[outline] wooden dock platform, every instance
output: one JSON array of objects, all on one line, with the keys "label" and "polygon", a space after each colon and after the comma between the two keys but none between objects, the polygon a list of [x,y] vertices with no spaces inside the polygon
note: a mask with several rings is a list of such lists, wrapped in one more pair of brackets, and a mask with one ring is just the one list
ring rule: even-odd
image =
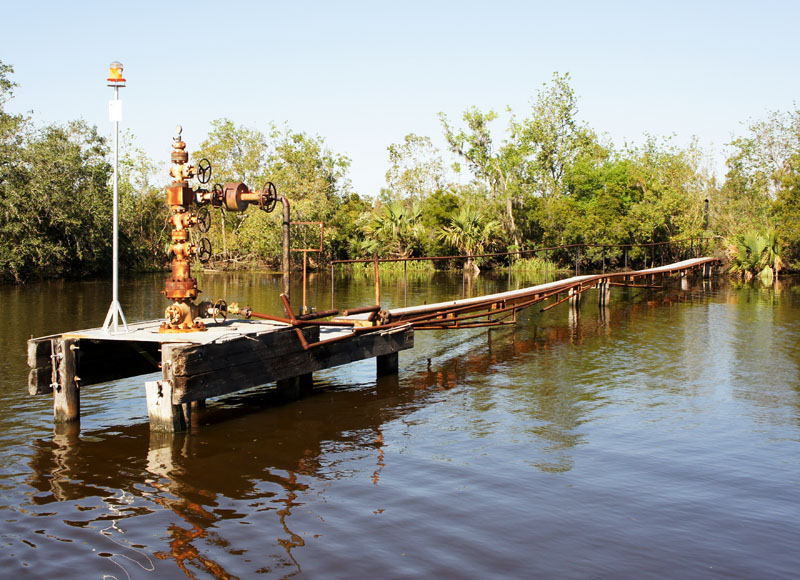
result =
[{"label": "wooden dock platform", "polygon": [[284,297],[289,319],[259,315],[262,319],[204,320],[206,331],[168,333],[160,332],[161,319],[128,325],[128,332],[112,333],[100,328],[69,332],[28,340],[29,388],[30,395],[53,394],[56,423],[80,420],[80,391],[83,387],[161,371],[161,380],[145,382],[151,429],[178,432],[188,425],[192,406],[202,404],[206,399],[274,382],[285,397],[296,398],[304,386],[310,386],[313,372],[374,357],[378,375],[398,373],[398,351],[413,348],[415,329],[457,329],[515,323],[518,311],[551,299],[545,310],[570,299],[575,303],[586,289],[598,288],[600,303],[606,302],[612,285],[652,288],[676,273],[682,277],[699,268],[707,278],[718,258],[697,258],[645,270],[583,275],[512,291],[433,304],[385,310],[379,306],[357,309],[362,312],[327,322],[296,319]]},{"label": "wooden dock platform", "polygon": [[[192,403],[256,386],[274,382],[286,397],[296,397],[304,384],[310,384],[313,372],[369,358],[376,358],[378,375],[398,373],[398,351],[413,347],[413,329],[409,326],[381,330],[355,335],[350,329],[330,326],[307,326],[300,329],[284,323],[255,320],[229,320],[219,324],[207,320],[207,331],[184,333],[158,333],[161,320],[129,324],[130,332],[113,334],[97,328],[32,339],[28,341],[29,394],[53,394],[55,422],[77,421],[80,415],[80,390],[87,386],[161,371],[161,380],[145,383],[151,426],[155,430],[180,431],[188,426]],[[312,344],[335,338],[339,339],[312,349],[304,349],[297,332],[302,332],[305,342]]]}]

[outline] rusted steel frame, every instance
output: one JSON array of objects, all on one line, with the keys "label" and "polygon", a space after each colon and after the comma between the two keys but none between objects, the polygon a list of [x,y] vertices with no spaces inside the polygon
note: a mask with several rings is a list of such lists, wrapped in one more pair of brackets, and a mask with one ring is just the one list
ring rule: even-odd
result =
[{"label": "rusted steel frame", "polygon": [[311,321],[298,321],[294,314],[287,296],[283,292],[280,296],[286,310],[290,317],[290,323],[295,326],[295,332],[301,344],[302,348],[306,351],[313,347],[340,341],[355,336],[355,333],[321,341],[309,344],[305,338],[301,330],[298,326],[315,324],[330,326],[351,326],[355,323],[323,323]]},{"label": "rusted steel frame", "polygon": [[[453,314],[459,312],[472,311],[497,301],[495,300],[474,303],[451,310],[432,310],[421,315],[396,321],[388,324],[369,327],[354,327],[354,333],[364,333],[391,328],[404,324],[411,324],[416,327],[424,328],[434,323],[435,318],[446,313]],[[626,272],[599,275],[583,280],[576,284],[561,286],[548,293],[530,301],[530,305],[539,302],[568,290],[578,288],[577,292],[563,298],[541,310],[543,312],[562,303],[570,298],[598,285],[601,281],[619,277],[631,276]],[[715,260],[710,259],[705,261],[678,269],[676,271],[690,269]],[[527,302],[506,308],[518,310],[528,306]],[[485,316],[485,311],[476,317]],[[435,321],[439,325],[445,321]],[[524,294],[515,298],[524,298]]]},{"label": "rusted steel frame", "polygon": [[[493,299],[460,306],[461,307],[437,309],[426,311],[422,314],[408,318],[399,318],[396,322],[404,322],[411,323],[428,320],[435,319],[439,317],[460,313],[473,312],[479,310],[483,311],[477,316],[483,316],[487,307],[500,301]],[[492,312],[499,312],[501,309],[497,309]]]},{"label": "rusted steel frame", "polygon": [[[520,305],[516,305],[500,309],[472,314],[456,318],[447,318],[432,320],[430,324],[436,323],[439,328],[468,328],[478,323],[460,324],[466,320],[470,320],[484,316],[489,317],[498,314],[504,314],[495,320],[488,320],[484,323],[479,324],[483,326],[489,326],[502,324],[504,319],[516,314],[516,311],[528,307],[534,303],[540,301],[538,300]],[[424,323],[413,323],[414,328],[425,329],[430,328]]]},{"label": "rusted steel frame", "polygon": [[[286,323],[295,327],[310,326],[326,326],[353,327],[356,322],[344,321],[321,321],[310,318],[296,317],[294,313],[288,298],[284,293],[280,293],[280,297],[285,309],[290,318],[282,318],[255,312],[251,312],[251,316],[268,320]],[[331,315],[327,313],[318,313],[316,318],[320,318]]]},{"label": "rusted steel frame", "polygon": [[[414,326],[423,324],[434,321],[438,323],[443,321],[435,319],[438,317],[461,312],[472,312],[478,309],[485,308],[487,304],[493,304],[499,302],[495,299],[477,303],[466,305],[459,308],[431,311],[419,316],[398,320],[385,325],[381,325],[370,327],[354,327],[354,333],[361,333],[390,328],[407,324]],[[537,302],[544,300],[544,296],[522,303],[491,311],[483,311],[476,315],[469,317],[470,318],[485,316],[490,313],[500,313],[511,310],[512,311],[527,307]]]},{"label": "rusted steel frame", "polygon": [[[355,332],[352,333],[312,343],[307,343],[303,337],[301,340],[304,350],[308,350],[312,348],[337,342],[350,339],[356,336]],[[368,329],[370,330],[377,330],[386,329],[387,325],[382,326],[384,327],[374,327]],[[402,324],[394,327],[399,328],[406,325]],[[296,332],[300,332],[298,328]]]},{"label": "rusted steel frame", "polygon": [[374,285],[375,301],[375,305],[380,305],[381,303],[380,280],[379,265],[379,260],[377,252],[374,257]]},{"label": "rusted steel frame", "polygon": [[333,321],[311,320],[307,320],[297,319],[292,325],[297,327],[314,326],[324,326],[347,327],[353,327],[356,323],[353,321]]},{"label": "rusted steel frame", "polygon": [[250,317],[260,319],[284,323],[289,325],[293,325],[293,322],[298,322],[290,319],[267,314],[252,311],[250,313]]},{"label": "rusted steel frame", "polygon": [[285,311],[290,320],[290,323],[295,324],[297,320],[290,303],[289,299],[288,294],[282,292],[279,296],[284,306]]},{"label": "rusted steel frame", "polygon": [[332,310],[319,311],[311,313],[298,316],[298,320],[312,320],[332,316],[339,315],[339,309],[330,309]]},{"label": "rusted steel frame", "polygon": [[566,301],[571,298],[584,292],[584,291],[597,286],[597,283],[585,285],[580,284],[575,287],[572,287],[573,291],[577,286],[578,290],[572,294],[569,294],[563,298],[558,300],[552,304],[540,310],[542,312],[546,311]]},{"label": "rusted steel frame", "polygon": [[380,310],[380,305],[373,306],[362,307],[347,309],[342,311],[342,315],[346,316],[365,313],[369,313],[376,312]]},{"label": "rusted steel frame", "polygon": [[[427,260],[435,261],[436,260],[447,260],[456,259],[463,256],[431,256],[429,257],[392,258],[379,259],[379,262],[387,263],[392,262],[422,261]],[[332,259],[331,264],[369,263],[374,261],[374,258],[363,258],[361,259],[333,260]]]},{"label": "rusted steel frame", "polygon": [[659,289],[663,288],[663,285],[643,285],[631,284],[616,282],[608,282],[610,286],[615,286],[633,288],[638,288]]},{"label": "rusted steel frame", "polygon": [[282,256],[281,260],[283,293],[288,297],[290,290],[290,227],[291,223],[290,212],[290,200],[281,194],[276,197],[281,201],[283,209],[282,238]]},{"label": "rusted steel frame", "polygon": [[299,338],[304,350],[309,350],[309,349],[353,338],[357,335],[354,333],[347,334],[329,339],[327,339],[311,343],[309,343],[306,341],[304,336],[299,328],[296,328],[295,330]]},{"label": "rusted steel frame", "polygon": [[491,327],[506,325],[511,325],[515,324],[515,321],[499,321],[494,321],[482,323],[473,323],[455,326],[439,326],[435,325],[415,326],[415,330],[455,330],[472,328]]},{"label": "rusted steel frame", "polygon": [[[476,318],[480,318],[484,316],[490,316],[502,314],[506,314],[506,316],[500,318],[499,321],[516,313],[516,311],[527,308],[546,299],[540,295],[539,297],[520,303],[516,303],[505,307],[492,310],[484,310],[478,313],[468,314],[464,316],[449,318],[442,318],[441,320],[433,319],[438,324],[449,324],[453,323],[457,324],[465,320],[470,320]],[[445,314],[455,313],[450,311]],[[415,328],[417,327],[415,323]]]},{"label": "rusted steel frame", "polygon": [[[423,328],[427,325],[435,323],[441,324],[445,321],[435,319],[446,314],[454,314],[460,312],[468,312],[484,308],[489,304],[496,303],[496,298],[463,306],[459,308],[449,309],[434,309],[410,318],[404,318],[388,324],[369,327],[354,327],[354,333],[366,333],[395,327],[405,324]],[[560,304],[567,300],[572,296],[580,294],[589,289],[597,286],[601,281],[619,277],[630,276],[629,272],[620,272],[597,275],[581,281],[575,284],[567,284],[559,287],[530,301],[508,307],[505,309],[519,310],[533,304],[544,300],[568,290],[578,288],[577,292],[563,298],[541,310],[542,312]],[[707,262],[718,261],[715,259],[711,259],[674,270],[677,271],[685,270],[697,267]],[[486,316],[488,312],[483,312],[474,317]],[[522,294],[514,298],[523,298],[529,294]],[[531,292],[534,296],[538,292]]]},{"label": "rusted steel frame", "polygon": [[302,330],[299,328],[295,327],[294,330],[300,341],[301,345],[304,350],[308,350],[310,347],[309,343],[308,343],[303,334]]},{"label": "rusted steel frame", "polygon": [[[561,286],[532,300],[515,304],[499,310],[491,311],[497,313],[507,310],[520,310],[531,305],[562,293],[571,289],[579,288],[573,295],[580,294],[589,289],[595,287],[604,280],[611,284],[610,278],[630,276],[631,274],[624,272],[597,275],[581,281],[577,284]],[[419,316],[401,319],[405,322],[413,324],[448,314],[472,311],[484,308],[489,304],[497,302],[495,299],[466,305],[460,308],[452,309],[431,310]],[[565,301],[572,296],[567,296],[542,310],[547,310]],[[701,264],[694,264],[681,268],[677,268],[671,271],[681,271],[694,268]],[[459,317],[460,320],[488,315],[487,311],[468,317]],[[525,294],[514,297],[517,298],[525,298]],[[660,272],[653,273],[658,275]]]},{"label": "rusted steel frame", "polygon": [[284,318],[258,312],[252,311],[249,317],[284,323],[288,325],[296,327],[311,326],[329,326],[352,327],[356,323],[347,321],[331,321],[309,320],[294,318]]},{"label": "rusted steel frame", "polygon": [[[437,316],[444,312],[448,312],[452,313],[476,310],[483,308],[488,304],[500,302],[495,298],[482,301],[478,301],[453,309],[437,309],[435,306],[429,309],[422,309],[418,310],[412,314]],[[540,295],[539,299],[534,299],[534,303],[550,297],[572,287],[571,283],[558,286],[547,293],[542,294],[540,290],[533,291],[526,293],[521,293],[503,300],[506,304],[512,300],[517,300],[524,299],[532,295]],[[392,314],[398,320],[410,321],[420,319],[419,315],[412,318],[406,318]]]}]

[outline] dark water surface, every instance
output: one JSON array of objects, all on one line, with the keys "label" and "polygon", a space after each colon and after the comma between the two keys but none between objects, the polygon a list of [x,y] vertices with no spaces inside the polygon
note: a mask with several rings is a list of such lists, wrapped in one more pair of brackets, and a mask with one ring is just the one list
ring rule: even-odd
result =
[{"label": "dark water surface", "polygon": [[[592,290],[578,312],[564,304],[545,313],[529,310],[515,327],[461,331],[417,331],[414,350],[400,353],[400,377],[375,379],[374,360],[315,374],[315,394],[298,401],[278,405],[266,387],[211,401],[187,435],[150,435],[142,377],[83,389],[81,431],[53,428],[51,399],[26,395],[26,338],[101,325],[111,298],[108,282],[49,283],[0,288],[0,377],[0,571],[4,578],[636,578],[800,578],[800,285],[768,290],[695,280],[687,291],[613,290],[611,308],[599,310]],[[250,303],[256,310],[278,313],[279,278],[252,274],[203,276],[204,296]],[[129,321],[158,318],[165,305],[161,275],[124,281],[120,300]],[[408,290],[408,304],[455,298],[463,291],[460,276],[414,280]],[[337,306],[357,306],[371,302],[370,280],[337,281]],[[314,282],[309,302],[321,309],[330,308],[330,288],[324,275]],[[482,276],[468,294],[506,290],[508,281]],[[383,298],[396,307],[406,299],[402,284],[386,281]]]}]

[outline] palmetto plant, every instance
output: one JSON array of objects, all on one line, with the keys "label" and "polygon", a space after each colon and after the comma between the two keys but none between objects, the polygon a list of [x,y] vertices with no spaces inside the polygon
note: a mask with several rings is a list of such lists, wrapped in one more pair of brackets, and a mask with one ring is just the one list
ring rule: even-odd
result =
[{"label": "palmetto plant", "polygon": [[[477,208],[466,206],[459,209],[457,213],[450,218],[450,225],[442,229],[439,234],[440,240],[456,248],[463,254],[470,256],[482,253],[485,249],[496,237],[500,229],[500,225],[497,221],[491,220]],[[470,271],[477,270],[471,257],[467,260],[466,268]]]},{"label": "palmetto plant", "polygon": [[409,207],[399,202],[394,202],[384,206],[382,211],[374,216],[365,229],[367,234],[371,236],[393,257],[408,257],[412,255],[414,247],[419,245],[422,228],[420,221],[421,217],[421,210],[415,205]]},{"label": "palmetto plant", "polygon": [[774,230],[768,230],[764,233],[751,231],[738,235],[734,241],[733,255],[731,261],[731,272],[740,275],[746,280],[750,280],[753,276],[758,275],[766,283],[771,284],[774,276],[783,268],[783,261],[780,255],[780,246],[777,234]]}]

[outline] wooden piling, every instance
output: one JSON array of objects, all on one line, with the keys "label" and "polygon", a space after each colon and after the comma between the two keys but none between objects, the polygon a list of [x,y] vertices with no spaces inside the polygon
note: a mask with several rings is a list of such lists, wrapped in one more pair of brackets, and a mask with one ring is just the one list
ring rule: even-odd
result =
[{"label": "wooden piling", "polygon": [[54,360],[58,363],[53,365],[54,370],[53,385],[54,407],[54,422],[59,423],[65,423],[79,420],[80,414],[79,378],[75,375],[76,361],[76,350],[78,341],[73,339],[60,339],[55,342]]},{"label": "wooden piling", "polygon": [[190,405],[173,404],[173,391],[172,384],[167,380],[145,382],[145,387],[151,431],[177,432],[186,430],[191,418],[191,409]]},{"label": "wooden piling", "polygon": [[378,377],[393,375],[399,374],[399,354],[397,351],[392,353],[376,357],[376,369]]}]

